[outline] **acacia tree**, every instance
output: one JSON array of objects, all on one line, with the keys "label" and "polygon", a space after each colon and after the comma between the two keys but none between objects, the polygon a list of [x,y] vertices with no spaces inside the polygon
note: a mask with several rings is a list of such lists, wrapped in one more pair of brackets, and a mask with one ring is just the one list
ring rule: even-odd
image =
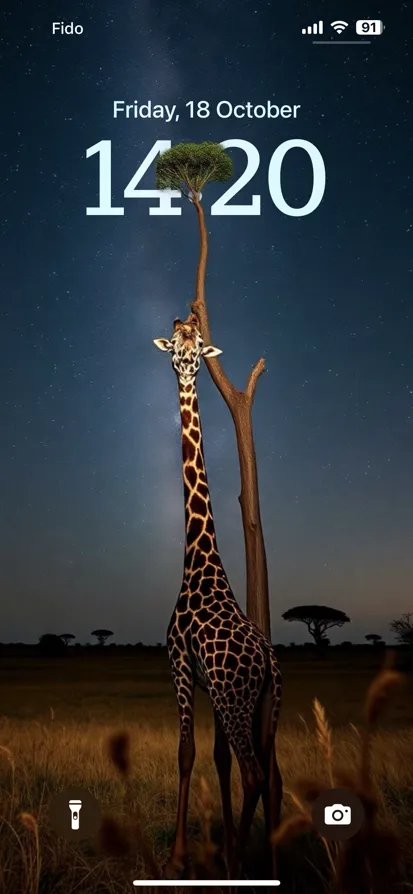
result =
[{"label": "acacia tree", "polygon": [[328,638],[325,636],[326,630],[336,626],[341,627],[344,623],[348,623],[350,619],[344,612],[327,606],[312,605],[296,606],[285,612],[281,617],[285,620],[291,622],[297,621],[305,624],[310,634],[319,648],[323,649],[329,642]]},{"label": "acacia tree", "polygon": [[75,635],[74,635],[70,633],[66,633],[59,635],[61,640],[64,642],[65,646],[68,646],[69,642],[70,641],[75,639]]},{"label": "acacia tree", "polygon": [[370,634],[365,635],[366,642],[371,642],[373,646],[385,645],[383,639],[381,635],[375,634]]},{"label": "acacia tree", "polygon": [[[205,358],[206,365],[213,381],[228,406],[234,422],[239,460],[241,487],[239,498],[244,534],[246,556],[247,614],[269,639],[271,635],[267,562],[261,521],[256,457],[252,424],[252,408],[257,382],[265,367],[264,359],[260,358],[249,374],[244,391],[238,390],[225,374],[220,361],[216,358]],[[205,283],[208,248],[208,238],[204,214],[201,202],[203,188],[211,181],[224,182],[232,176],[232,161],[219,143],[205,142],[200,144],[184,143],[176,145],[159,156],[156,163],[156,174],[157,188],[179,190],[183,196],[192,202],[197,214],[200,238],[200,253],[196,276],[195,298],[191,305],[191,309],[198,319],[200,331],[205,344],[212,344],[205,294]]]},{"label": "acacia tree", "polygon": [[103,629],[97,629],[90,634],[97,637],[99,646],[104,646],[107,639],[111,636],[113,636],[113,632],[109,630]]}]

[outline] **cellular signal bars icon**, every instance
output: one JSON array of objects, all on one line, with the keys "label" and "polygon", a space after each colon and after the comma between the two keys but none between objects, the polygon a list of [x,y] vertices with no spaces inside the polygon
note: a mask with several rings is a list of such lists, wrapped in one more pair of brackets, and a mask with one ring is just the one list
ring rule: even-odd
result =
[{"label": "cellular signal bars icon", "polygon": [[313,34],[318,35],[316,34],[322,35],[323,33],[323,21],[319,21],[319,22],[302,29],[302,34]]}]

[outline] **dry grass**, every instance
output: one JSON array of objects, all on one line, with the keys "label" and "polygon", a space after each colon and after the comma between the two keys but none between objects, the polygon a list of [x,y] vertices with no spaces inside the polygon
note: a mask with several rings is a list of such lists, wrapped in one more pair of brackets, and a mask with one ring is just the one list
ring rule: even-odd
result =
[{"label": "dry grass", "polygon": [[[169,852],[174,829],[177,785],[177,722],[163,722],[155,703],[152,707],[154,722],[124,722],[119,736],[119,722],[84,722],[81,715],[74,721],[59,721],[59,708],[49,713],[48,719],[23,721],[4,716],[0,722],[0,894],[118,894],[133,890],[132,879],[156,877]],[[279,866],[283,892],[315,894],[334,890],[335,880],[343,884],[340,890],[376,894],[377,887],[354,887],[355,856],[360,861],[360,850],[345,864],[338,848],[323,846],[312,833],[304,834],[309,827],[309,806],[320,785],[350,784],[373,804],[371,815],[375,833],[382,833],[381,854],[396,835],[401,847],[401,876],[389,893],[413,890],[413,727],[375,729],[385,697],[396,680],[388,677],[369,691],[366,731],[359,725],[331,728],[321,701],[314,702],[314,720],[283,723],[278,738],[278,754],[286,789],[294,795],[284,801],[284,840],[290,839]],[[219,789],[212,758],[213,742],[212,723],[203,715],[196,731],[197,752],[189,806],[189,838],[193,845],[193,867],[199,878],[221,871],[216,846],[222,829]],[[55,793],[69,785],[87,787],[99,800],[105,817],[98,846],[89,841],[75,845],[55,836],[48,824],[48,806]],[[262,851],[264,832],[259,810],[246,863],[249,878],[268,878]],[[237,816],[241,805],[241,786],[238,770],[234,765],[233,778],[234,809]],[[346,873],[350,865],[353,888],[349,889]],[[106,717],[111,718],[112,704],[107,704]]]},{"label": "dry grass", "polygon": [[[387,894],[401,879],[402,826],[394,820],[380,795],[381,777],[374,770],[374,738],[378,722],[394,691],[402,682],[402,675],[389,667],[385,667],[370,684],[365,701],[365,723],[362,732],[358,734],[358,758],[352,766],[349,760],[337,762],[333,742],[333,735],[324,709],[315,698],[313,707],[316,729],[315,736],[323,766],[323,775],[319,777],[299,778],[293,783],[293,789],[289,793],[297,812],[291,817],[286,817],[271,838],[278,848],[306,830],[320,836],[330,867],[330,887],[341,894]],[[332,842],[323,837],[313,825],[312,806],[322,793],[334,787],[350,790],[359,798],[364,808],[365,819],[361,831],[345,843]],[[388,755],[388,765],[392,758]]]}]

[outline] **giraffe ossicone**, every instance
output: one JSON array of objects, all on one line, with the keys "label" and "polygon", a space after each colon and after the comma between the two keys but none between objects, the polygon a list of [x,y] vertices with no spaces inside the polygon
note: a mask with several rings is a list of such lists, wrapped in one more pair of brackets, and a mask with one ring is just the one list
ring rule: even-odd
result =
[{"label": "giraffe ossicone", "polygon": [[[215,735],[214,756],[220,784],[224,823],[224,849],[231,878],[237,878],[249,831],[259,797],[263,800],[267,835],[271,835],[279,821],[282,795],[282,784],[274,747],[281,695],[281,675],[272,644],[239,607],[226,576],[218,549],[205,464],[196,383],[202,357],[217,357],[222,351],[211,345],[204,346],[197,317],[191,313],[185,321],[175,320],[172,338],[153,339],[159,350],[171,353],[172,364],[178,379],[181,425],[186,540],[182,586],[167,631],[168,652],[180,719],[180,739],[178,757],[180,778],[175,841],[168,864],[167,874],[182,865],[187,851],[186,828],[190,779],[195,756],[194,727],[194,689],[196,684],[208,693],[214,711]],[[235,835],[230,791],[231,747],[239,764],[243,787],[243,802],[238,834]],[[273,878],[276,872],[276,853],[272,845]]]}]

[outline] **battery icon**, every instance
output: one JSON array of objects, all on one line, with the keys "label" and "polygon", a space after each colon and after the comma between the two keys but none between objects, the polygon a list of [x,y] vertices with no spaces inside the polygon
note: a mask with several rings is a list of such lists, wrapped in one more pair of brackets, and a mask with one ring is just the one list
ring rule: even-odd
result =
[{"label": "battery icon", "polygon": [[377,36],[382,34],[384,26],[382,21],[378,20],[357,20],[356,25],[356,33],[360,35],[371,37],[372,36]]}]

